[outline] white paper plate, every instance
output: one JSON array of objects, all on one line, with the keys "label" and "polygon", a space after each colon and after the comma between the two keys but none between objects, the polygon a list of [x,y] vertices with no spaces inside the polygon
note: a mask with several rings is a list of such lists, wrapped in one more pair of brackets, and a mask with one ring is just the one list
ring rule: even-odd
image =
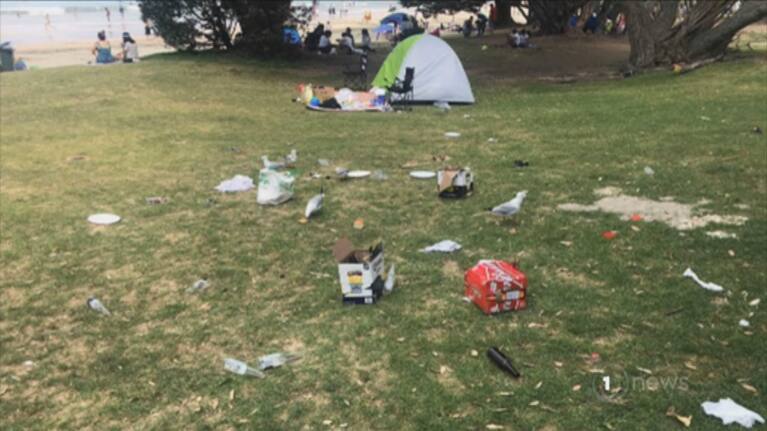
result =
[{"label": "white paper plate", "polygon": [[94,214],[89,216],[87,220],[91,223],[101,225],[110,225],[119,222],[121,219],[121,217],[117,215],[109,213],[100,213]]},{"label": "white paper plate", "polygon": [[457,138],[461,136],[460,133],[456,132],[447,132],[444,134],[446,138]]},{"label": "white paper plate", "polygon": [[367,177],[371,175],[371,171],[361,170],[353,170],[348,172],[347,176],[350,178],[362,178]]},{"label": "white paper plate", "polygon": [[420,179],[430,179],[435,177],[436,173],[432,171],[411,171],[409,175],[413,178]]}]

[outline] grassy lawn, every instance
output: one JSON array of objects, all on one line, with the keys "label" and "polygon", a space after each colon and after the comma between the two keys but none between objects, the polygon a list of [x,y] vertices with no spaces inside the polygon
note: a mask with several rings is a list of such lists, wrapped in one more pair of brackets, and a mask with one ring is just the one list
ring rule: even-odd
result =
[{"label": "grassy lawn", "polygon": [[[484,429],[489,424],[503,425],[505,430],[674,429],[682,426],[665,414],[669,407],[693,419],[694,429],[722,429],[721,421],[704,415],[700,402],[728,397],[767,416],[767,266],[767,136],[751,133],[755,125],[767,130],[767,62],[763,56],[714,65],[681,77],[661,72],[626,80],[556,84],[514,82],[506,77],[501,53],[480,51],[474,42],[455,41],[470,76],[478,103],[441,113],[429,106],[401,114],[326,114],[309,112],[290,100],[299,81],[340,85],[338,60],[312,58],[290,65],[209,56],[165,55],[131,66],[68,68],[2,75],[0,232],[0,415],[3,429],[214,428],[293,429]],[[714,214],[748,216],[743,226],[711,226],[682,232],[659,222],[632,224],[612,214],[562,212],[557,204],[594,202],[594,188],[617,186],[627,194],[654,199],[669,196],[682,203],[709,201],[700,208]],[[398,280],[394,293],[374,306],[342,307],[332,244],[344,234],[363,247],[383,238],[388,263],[397,262]],[[530,280],[528,310],[491,317],[463,301],[463,272],[482,258],[518,259]],[[240,174],[257,177],[261,155],[281,156],[294,147],[300,152],[295,200],[277,207],[257,206],[255,191],[224,196],[213,189],[221,180]],[[477,193],[463,201],[439,201],[433,183],[408,179],[406,165],[429,169],[441,167],[434,155],[449,155],[451,164],[471,166],[477,176]],[[321,170],[318,157],[355,169],[385,170],[390,180],[324,181],[326,199],[324,213],[307,225],[298,223],[307,199],[321,188],[308,172]],[[270,372],[264,381],[224,372],[225,356],[249,361],[276,350],[301,351],[302,361]],[[530,192],[516,223],[494,219],[483,211],[522,190]],[[517,381],[498,371],[483,355],[493,345],[503,348],[524,375]],[[465,249],[452,255],[424,255],[416,250],[443,239],[457,240]],[[680,275],[690,265],[703,279],[724,285],[726,294],[708,293]],[[592,389],[606,374],[626,390],[607,402]],[[111,211],[124,217],[120,224],[100,229],[86,223],[87,215]],[[99,297],[115,314],[105,319],[84,306],[90,294]],[[198,295],[184,292],[199,277],[208,277],[211,287]],[[704,233],[717,228],[736,234],[738,239],[715,239]],[[146,205],[146,196],[168,196],[166,205]],[[530,161],[528,169],[513,169],[515,158]],[[600,233],[611,228],[620,234],[609,242]],[[460,131],[461,139],[446,141],[445,131]],[[364,231],[351,228],[358,217],[365,218]],[[673,383],[657,389],[649,378]],[[745,317],[752,327],[737,326]]]}]

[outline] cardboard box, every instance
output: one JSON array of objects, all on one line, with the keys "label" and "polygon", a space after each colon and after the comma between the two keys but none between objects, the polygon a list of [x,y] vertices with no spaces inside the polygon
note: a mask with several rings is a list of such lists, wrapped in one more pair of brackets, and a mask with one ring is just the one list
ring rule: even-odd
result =
[{"label": "cardboard box", "polygon": [[528,283],[527,276],[512,264],[501,260],[480,260],[477,265],[466,271],[464,280],[465,284],[465,295],[488,315],[506,311],[513,311],[526,308],[526,302],[527,296],[526,291]]},{"label": "cardboard box", "polygon": [[338,264],[338,271],[342,292],[343,302],[357,304],[373,304],[382,296],[384,289],[383,273],[384,269],[384,257],[383,244],[379,243],[375,246],[366,250],[356,249],[348,238],[341,238],[333,247],[333,254]]},{"label": "cardboard box", "polygon": [[470,195],[474,189],[474,178],[473,174],[469,168],[459,168],[447,167],[437,172],[438,195],[443,198],[462,198]]}]

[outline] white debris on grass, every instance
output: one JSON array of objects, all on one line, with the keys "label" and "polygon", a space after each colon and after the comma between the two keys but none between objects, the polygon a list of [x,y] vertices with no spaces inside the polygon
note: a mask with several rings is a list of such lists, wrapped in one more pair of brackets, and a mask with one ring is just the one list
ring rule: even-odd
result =
[{"label": "white debris on grass", "polygon": [[757,413],[746,408],[740,405],[729,398],[724,398],[717,402],[707,401],[702,403],[701,406],[706,414],[721,419],[724,425],[728,425],[733,423],[737,423],[746,428],[751,428],[756,422],[763,423],[765,422],[764,418]]},{"label": "white debris on grass", "polygon": [[253,179],[247,176],[241,175],[236,175],[230,179],[221,182],[215,189],[221,192],[235,192],[246,191],[253,188],[254,184]]},{"label": "white debris on grass", "polygon": [[660,221],[678,230],[689,230],[704,227],[709,224],[742,225],[749,219],[744,216],[736,215],[694,214],[694,210],[700,203],[695,205],[689,204],[683,204],[664,199],[660,201],[621,194],[621,189],[614,187],[606,187],[594,190],[594,194],[602,197],[591,205],[586,205],[574,203],[567,203],[558,205],[558,209],[565,211],[578,212],[593,212],[600,211],[619,215],[622,220],[628,221],[633,214],[641,214],[646,222]]}]

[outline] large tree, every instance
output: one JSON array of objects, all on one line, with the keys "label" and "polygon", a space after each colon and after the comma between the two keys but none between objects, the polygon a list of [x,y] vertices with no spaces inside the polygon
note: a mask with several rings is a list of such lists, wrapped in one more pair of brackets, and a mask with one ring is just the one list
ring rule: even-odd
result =
[{"label": "large tree", "polygon": [[631,46],[630,65],[641,68],[674,63],[686,63],[707,60],[720,57],[724,54],[730,42],[739,30],[767,16],[767,2],[759,0],[676,0],[650,1],[622,0],[619,5],[626,14],[629,38]]}]

